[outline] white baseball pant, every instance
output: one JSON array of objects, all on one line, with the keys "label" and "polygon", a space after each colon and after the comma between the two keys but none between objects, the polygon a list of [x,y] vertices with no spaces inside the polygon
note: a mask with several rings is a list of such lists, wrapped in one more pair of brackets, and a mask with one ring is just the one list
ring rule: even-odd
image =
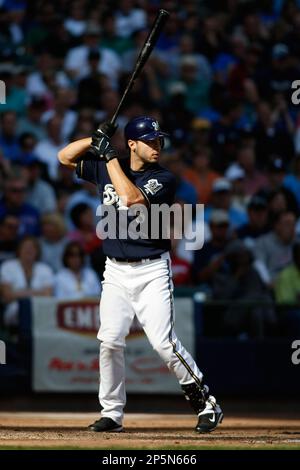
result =
[{"label": "white baseball pant", "polygon": [[203,376],[191,355],[187,352],[178,339],[174,330],[173,284],[171,277],[171,263],[169,253],[163,253],[160,259],[127,263],[115,261],[107,258],[100,306],[100,327],[98,335],[100,342],[100,377],[99,400],[102,407],[102,417],[109,417],[121,425],[123,416],[123,409],[126,403],[125,380],[125,363],[124,358],[125,338],[129,332],[130,326],[135,315],[142,326],[152,346],[158,353],[170,370],[174,372],[181,385],[201,381]]}]

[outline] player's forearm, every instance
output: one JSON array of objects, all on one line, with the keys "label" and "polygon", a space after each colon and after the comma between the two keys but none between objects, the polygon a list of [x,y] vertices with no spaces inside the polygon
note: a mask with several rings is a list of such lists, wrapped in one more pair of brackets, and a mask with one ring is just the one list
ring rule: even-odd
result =
[{"label": "player's forearm", "polygon": [[124,173],[122,169],[118,160],[115,158],[107,163],[107,168],[110,178],[115,189],[118,195],[122,200],[123,203],[128,207],[134,204],[141,204],[146,205],[146,201],[141,192],[127,177]]},{"label": "player's forearm", "polygon": [[58,154],[58,158],[61,163],[66,166],[71,168],[75,168],[78,160],[90,147],[92,141],[90,137],[78,140],[69,144],[61,150]]}]

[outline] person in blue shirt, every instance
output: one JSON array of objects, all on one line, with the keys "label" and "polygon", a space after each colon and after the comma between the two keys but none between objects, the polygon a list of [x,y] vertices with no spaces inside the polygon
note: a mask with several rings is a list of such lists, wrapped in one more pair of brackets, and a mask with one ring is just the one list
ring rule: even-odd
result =
[{"label": "person in blue shirt", "polygon": [[[106,256],[106,262],[100,308],[100,327],[98,335],[100,342],[100,384],[99,397],[102,408],[101,418],[89,426],[90,430],[98,432],[110,431],[117,432],[122,431],[123,409],[126,403],[124,354],[125,340],[135,315],[143,328],[151,344],[177,378],[187,399],[198,416],[196,431],[200,433],[212,431],[222,421],[223,413],[215,398],[209,394],[207,385],[203,381],[203,375],[192,357],[186,350],[178,339],[174,330],[174,309],[170,259],[170,239],[163,236],[163,229],[167,222],[164,218],[160,219],[158,236],[153,236],[152,230],[156,222],[153,217],[153,208],[164,205],[168,208],[173,204],[176,187],[176,179],[168,170],[160,166],[158,162],[165,135],[160,129],[159,124],[155,119],[147,116],[139,116],[129,121],[124,130],[126,143],[130,154],[130,159],[120,159],[109,141],[115,129],[111,123],[105,123],[89,138],[73,142],[59,152],[58,157],[61,163],[75,169],[78,176],[97,185],[102,208],[106,209],[112,217],[108,221],[108,236],[103,239],[103,250]],[[132,227],[141,228],[138,238]],[[122,233],[119,229],[124,229],[124,219],[127,224],[128,230]]]},{"label": "person in blue shirt", "polygon": [[0,199],[0,219],[4,218],[7,215],[11,215],[15,217],[19,220],[19,230],[18,234],[21,238],[26,235],[40,236],[40,215],[37,209],[30,204],[26,202],[26,196],[27,186],[25,180],[15,174],[6,179],[4,186],[4,193],[2,199]]},{"label": "person in blue shirt", "polygon": [[19,157],[21,149],[20,148],[19,141],[16,134],[16,127],[17,123],[16,118],[16,112],[8,110],[1,114],[0,119],[0,130],[1,128],[0,137],[0,150],[6,160],[12,161],[16,161]]}]

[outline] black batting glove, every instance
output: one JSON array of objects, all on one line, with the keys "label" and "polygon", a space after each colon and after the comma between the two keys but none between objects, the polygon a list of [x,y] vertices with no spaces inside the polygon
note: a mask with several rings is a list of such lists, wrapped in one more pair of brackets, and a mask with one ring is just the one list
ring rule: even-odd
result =
[{"label": "black batting glove", "polygon": [[104,121],[106,122],[102,123],[98,130],[99,131],[107,137],[110,138],[113,136],[116,131],[118,126],[114,124],[113,124],[109,121]]},{"label": "black batting glove", "polygon": [[117,153],[113,147],[111,146],[109,138],[99,130],[96,130],[92,135],[91,152],[101,160],[105,160],[107,162],[111,161],[113,159],[118,157]]}]

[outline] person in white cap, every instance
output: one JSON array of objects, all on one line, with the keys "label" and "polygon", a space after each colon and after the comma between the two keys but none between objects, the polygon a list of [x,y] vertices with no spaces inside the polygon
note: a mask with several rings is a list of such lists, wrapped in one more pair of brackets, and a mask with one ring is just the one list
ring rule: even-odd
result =
[{"label": "person in white cap", "polygon": [[211,214],[213,209],[220,209],[224,210],[228,212],[229,220],[231,227],[236,228],[242,225],[247,222],[247,213],[238,210],[232,206],[232,184],[228,179],[224,178],[218,178],[213,184],[212,188],[212,192],[211,203],[205,207],[205,212],[204,216],[206,222],[210,222]]}]

